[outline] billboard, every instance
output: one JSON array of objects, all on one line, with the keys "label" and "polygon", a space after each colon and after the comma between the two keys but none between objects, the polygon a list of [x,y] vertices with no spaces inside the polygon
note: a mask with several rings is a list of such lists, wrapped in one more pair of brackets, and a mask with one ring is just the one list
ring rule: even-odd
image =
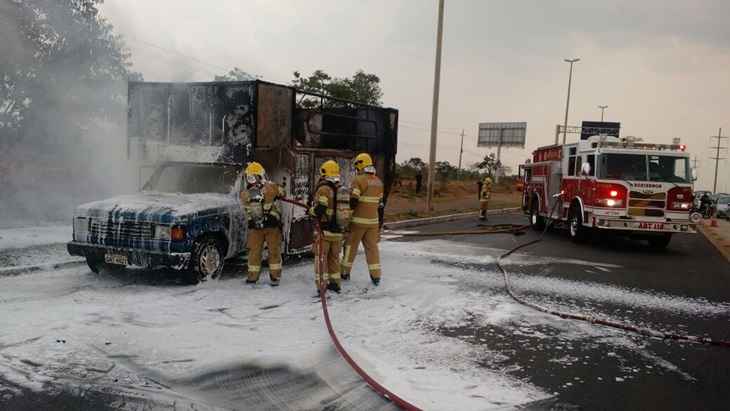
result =
[{"label": "billboard", "polygon": [[508,147],[525,147],[527,122],[498,122],[496,123],[479,123],[478,139],[477,143],[477,147],[503,146]]},{"label": "billboard", "polygon": [[620,122],[609,122],[587,121],[583,121],[581,128],[581,140],[587,140],[589,137],[597,135],[605,135],[610,136],[619,137],[620,127]]}]

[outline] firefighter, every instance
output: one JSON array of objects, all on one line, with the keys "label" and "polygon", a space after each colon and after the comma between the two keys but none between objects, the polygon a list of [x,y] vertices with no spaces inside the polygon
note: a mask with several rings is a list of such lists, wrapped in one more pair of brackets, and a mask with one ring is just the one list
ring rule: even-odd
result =
[{"label": "firefighter", "polygon": [[492,186],[492,179],[487,175],[479,184],[479,191],[480,213],[480,220],[487,220],[488,202],[491,194]]},{"label": "firefighter", "polygon": [[350,206],[353,211],[350,226],[350,231],[344,253],[342,279],[349,279],[353,262],[357,253],[358,246],[362,241],[365,251],[366,259],[371,280],[374,285],[378,287],[381,276],[381,270],[378,246],[379,238],[379,232],[383,217],[383,183],[376,175],[376,171],[371,156],[366,153],[361,153],[355,157],[354,166],[357,174],[351,182]]},{"label": "firefighter", "polygon": [[281,213],[276,200],[284,197],[285,193],[279,185],[266,180],[265,171],[262,165],[257,162],[250,162],[245,169],[246,186],[239,195],[244,209],[248,224],[247,240],[248,258],[248,269],[247,284],[254,284],[258,281],[261,269],[262,252],[265,244],[268,248],[268,261],[270,273],[270,284],[275,287],[279,285],[282,269],[281,246],[282,239],[281,228]]},{"label": "firefighter", "polygon": [[340,168],[336,161],[330,160],[323,163],[320,168],[320,178],[316,188],[310,213],[318,219],[320,229],[321,241],[315,248],[315,284],[319,292],[320,288],[320,280],[326,282],[328,289],[339,293],[341,289],[340,255],[342,246],[343,234],[349,222],[349,196],[346,190],[340,185]]}]

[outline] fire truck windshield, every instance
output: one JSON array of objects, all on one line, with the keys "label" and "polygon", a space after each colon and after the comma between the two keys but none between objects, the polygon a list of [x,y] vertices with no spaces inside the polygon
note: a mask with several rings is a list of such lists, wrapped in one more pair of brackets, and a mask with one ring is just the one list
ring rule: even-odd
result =
[{"label": "fire truck windshield", "polygon": [[637,181],[649,181],[679,183],[689,183],[690,181],[688,158],[668,155],[622,154],[605,153],[600,156],[598,174],[598,178],[615,179]]}]

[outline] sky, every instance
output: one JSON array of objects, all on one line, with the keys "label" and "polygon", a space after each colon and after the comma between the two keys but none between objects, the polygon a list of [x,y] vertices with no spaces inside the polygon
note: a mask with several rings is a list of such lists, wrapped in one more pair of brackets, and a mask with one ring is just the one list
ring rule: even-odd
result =
[{"label": "sky", "polygon": [[[698,162],[696,189],[712,188],[714,166],[711,137],[722,127],[730,136],[730,4],[727,0],[614,0],[596,1],[574,0],[446,0],[445,10],[437,159],[458,164],[461,129],[465,132],[463,165],[470,165],[495,149],[476,147],[478,122],[527,121],[527,147],[502,150],[503,163],[513,167],[525,160],[536,147],[553,143],[556,125],[564,121],[569,66],[563,58],[581,58],[574,68],[569,124],[579,125],[582,120],[601,120],[598,105],[607,105],[606,120],[622,122],[622,135],[641,137],[647,142],[668,143],[678,136]],[[428,159],[436,36],[437,0],[218,0],[214,2],[176,0],[106,0],[101,12],[126,39],[135,67],[149,81],[207,81],[235,66],[271,82],[289,83],[294,69],[307,73],[320,68],[334,76],[348,76],[360,69],[380,75],[386,105],[400,110],[398,162],[415,156]],[[718,191],[730,192],[730,161],[720,162]]]}]

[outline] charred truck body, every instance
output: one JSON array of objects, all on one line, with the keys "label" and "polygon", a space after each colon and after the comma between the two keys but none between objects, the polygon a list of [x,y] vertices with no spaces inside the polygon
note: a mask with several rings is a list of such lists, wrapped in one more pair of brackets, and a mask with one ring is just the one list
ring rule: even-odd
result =
[{"label": "charred truck body", "polygon": [[[385,184],[385,202],[394,178],[397,142],[398,110],[367,105],[300,91],[291,87],[259,81],[245,82],[170,83],[130,82],[128,92],[128,157],[140,165],[140,181],[147,180],[140,193],[81,205],[76,209],[73,219],[73,241],[68,244],[70,254],[86,257],[91,269],[97,273],[102,267],[134,265],[148,267],[166,266],[182,271],[191,282],[219,274],[225,260],[245,252],[246,220],[238,198],[243,167],[250,161],[257,161],[265,167],[269,179],[282,185],[288,198],[307,203],[313,191],[319,166],[326,160],[336,160],[341,166],[343,184],[348,184],[352,174],[350,160],[361,151],[370,153]],[[283,252],[288,256],[310,252],[313,239],[313,222],[304,209],[283,202],[282,207]]]}]

